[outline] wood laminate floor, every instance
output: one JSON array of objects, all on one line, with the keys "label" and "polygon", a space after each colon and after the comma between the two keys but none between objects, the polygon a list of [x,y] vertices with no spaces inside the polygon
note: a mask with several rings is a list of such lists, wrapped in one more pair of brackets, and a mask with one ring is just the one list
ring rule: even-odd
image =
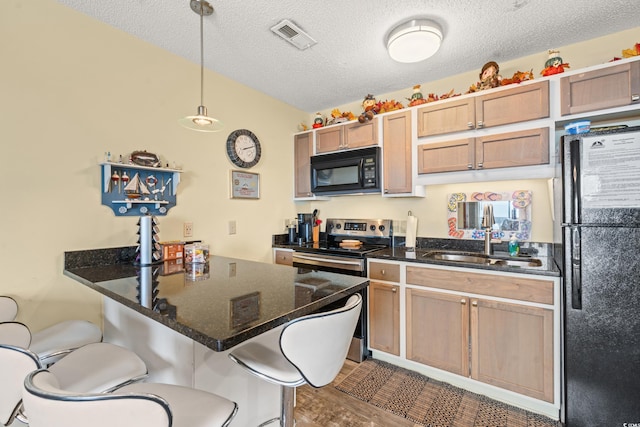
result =
[{"label": "wood laminate floor", "polygon": [[339,382],[354,369],[359,365],[357,363],[347,360],[340,373],[333,384],[319,389],[315,389],[307,385],[299,387],[297,391],[295,415],[296,427],[421,427],[412,422],[354,398],[336,389],[334,385]]}]

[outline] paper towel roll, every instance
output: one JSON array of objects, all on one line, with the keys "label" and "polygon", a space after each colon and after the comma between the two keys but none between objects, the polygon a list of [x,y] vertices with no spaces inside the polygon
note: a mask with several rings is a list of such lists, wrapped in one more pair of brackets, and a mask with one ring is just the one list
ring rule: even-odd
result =
[{"label": "paper towel roll", "polygon": [[407,248],[415,248],[416,246],[417,221],[417,217],[409,215],[407,219],[405,246]]}]

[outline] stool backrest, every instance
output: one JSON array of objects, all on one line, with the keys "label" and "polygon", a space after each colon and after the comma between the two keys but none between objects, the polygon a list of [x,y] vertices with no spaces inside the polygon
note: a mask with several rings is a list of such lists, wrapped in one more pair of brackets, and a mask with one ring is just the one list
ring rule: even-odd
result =
[{"label": "stool backrest", "polygon": [[282,353],[300,372],[307,382],[314,387],[322,387],[332,382],[340,371],[345,361],[362,306],[362,297],[358,294],[354,294],[347,301],[345,306],[328,312],[314,314],[302,317],[289,323],[283,330],[280,337],[280,345]]},{"label": "stool backrest", "polygon": [[150,394],[135,393],[119,394],[76,394],[67,392],[61,389],[58,380],[54,374],[44,369],[29,373],[25,379],[22,398],[26,414],[29,420],[29,427],[149,427],[172,427],[172,415],[167,402],[158,396]]},{"label": "stool backrest", "polygon": [[0,344],[0,425],[6,425],[13,421],[21,402],[22,387],[25,377],[31,372],[41,367],[37,355],[24,348],[4,344]]},{"label": "stool backrest", "polygon": [[0,322],[12,321],[16,318],[18,310],[18,306],[16,301],[12,298],[7,296],[0,296]]},{"label": "stool backrest", "polygon": [[10,321],[0,323],[0,344],[4,344],[24,348],[29,348],[32,337],[30,331],[27,326],[19,322]]}]

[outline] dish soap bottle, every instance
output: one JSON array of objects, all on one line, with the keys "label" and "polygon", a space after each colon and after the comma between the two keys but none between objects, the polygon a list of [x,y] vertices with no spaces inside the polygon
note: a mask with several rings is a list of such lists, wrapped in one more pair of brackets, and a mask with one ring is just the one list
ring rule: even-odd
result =
[{"label": "dish soap bottle", "polygon": [[510,256],[514,257],[518,256],[520,250],[520,246],[515,234],[513,233],[512,232],[508,245],[508,249]]}]

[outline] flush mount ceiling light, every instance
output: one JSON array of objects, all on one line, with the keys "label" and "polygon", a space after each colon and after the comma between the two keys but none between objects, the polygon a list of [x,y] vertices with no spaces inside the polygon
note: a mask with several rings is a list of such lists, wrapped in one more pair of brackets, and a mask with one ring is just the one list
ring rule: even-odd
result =
[{"label": "flush mount ceiling light", "polygon": [[398,62],[407,63],[419,62],[428,58],[435,54],[438,50],[442,41],[443,37],[442,31],[439,25],[433,21],[426,19],[415,19],[406,22],[394,28],[390,33],[387,40],[387,47],[390,57]]},{"label": "flush mount ceiling light", "polygon": [[219,131],[223,128],[223,124],[218,120],[207,115],[207,109],[203,104],[203,84],[204,78],[203,49],[203,17],[211,15],[215,9],[205,0],[190,0],[190,6],[193,11],[200,15],[200,104],[197,110],[197,115],[189,116],[183,118],[179,120],[180,124],[189,129],[204,132],[214,132]]}]

